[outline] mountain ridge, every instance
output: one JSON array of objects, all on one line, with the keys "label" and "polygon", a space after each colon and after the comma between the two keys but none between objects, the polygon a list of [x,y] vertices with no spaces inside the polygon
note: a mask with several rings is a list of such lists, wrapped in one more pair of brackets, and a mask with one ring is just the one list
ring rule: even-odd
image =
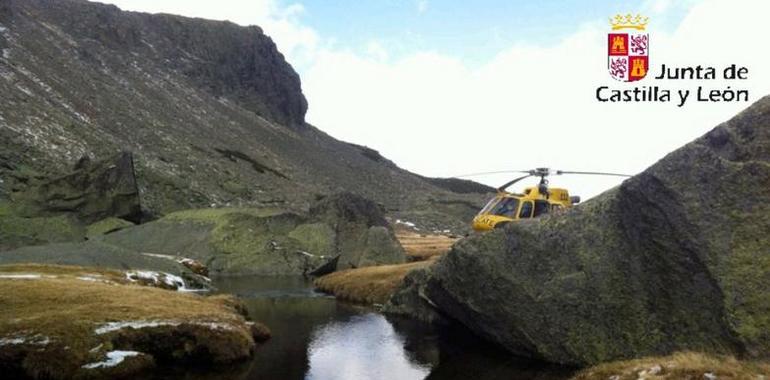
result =
[{"label": "mountain ridge", "polygon": [[290,209],[305,209],[317,197],[340,191],[352,191],[379,203],[394,216],[402,212],[424,218],[439,227],[463,228],[466,220],[481,206],[483,196],[466,190],[458,192],[400,168],[370,148],[339,141],[303,120],[307,105],[298,76],[260,27],[242,27],[228,22],[121,11],[117,7],[80,0],[9,0],[0,5],[0,102],[0,168],[0,178],[7,178],[10,171],[56,172],[64,170],[84,156],[102,159],[120,151],[133,151],[142,201],[148,213],[163,214],[180,209],[216,206],[278,206]]}]

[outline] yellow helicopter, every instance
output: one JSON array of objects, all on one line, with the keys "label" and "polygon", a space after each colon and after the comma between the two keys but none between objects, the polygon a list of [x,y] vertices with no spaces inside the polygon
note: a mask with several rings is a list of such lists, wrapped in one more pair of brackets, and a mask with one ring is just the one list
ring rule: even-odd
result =
[{"label": "yellow helicopter", "polygon": [[[558,212],[567,209],[580,202],[580,196],[570,196],[568,190],[563,188],[549,188],[547,177],[553,175],[571,174],[590,175],[600,175],[630,177],[630,175],[613,173],[554,170],[547,168],[538,168],[527,171],[501,171],[470,174],[458,177],[504,173],[525,173],[525,175],[514,179],[497,188],[497,193],[474,218],[472,224],[473,229],[477,231],[487,231],[501,227],[508,223],[519,220],[535,218],[548,213]],[[538,186],[526,187],[523,193],[513,193],[506,191],[507,188],[520,181],[532,176],[541,178]]]}]

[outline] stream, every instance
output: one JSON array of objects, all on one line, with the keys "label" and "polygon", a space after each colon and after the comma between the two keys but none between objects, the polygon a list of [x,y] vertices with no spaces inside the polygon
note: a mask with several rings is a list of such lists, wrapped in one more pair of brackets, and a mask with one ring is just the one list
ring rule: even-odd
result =
[{"label": "stream", "polygon": [[475,380],[498,379],[567,379],[574,372],[569,368],[550,366],[518,358],[476,338],[463,329],[438,328],[402,318],[382,315],[371,308],[338,301],[332,297],[313,290],[311,281],[298,277],[263,277],[246,276],[214,278],[214,285],[222,292],[235,294],[245,302],[253,319],[265,323],[271,330],[274,337],[258,348],[253,359],[243,364],[213,369],[165,369],[155,373],[154,379],[179,379],[202,380],[227,379],[290,379],[329,380],[396,379],[401,380],[424,379],[471,379]]}]

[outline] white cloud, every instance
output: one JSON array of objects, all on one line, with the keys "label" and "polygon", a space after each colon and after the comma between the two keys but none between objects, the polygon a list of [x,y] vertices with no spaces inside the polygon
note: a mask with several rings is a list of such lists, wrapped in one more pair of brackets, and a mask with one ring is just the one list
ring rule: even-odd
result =
[{"label": "white cloud", "polygon": [[[310,104],[307,120],[336,137],[373,147],[405,168],[427,175],[442,176],[470,172],[506,169],[527,169],[540,166],[577,170],[596,170],[636,173],[683,144],[702,134],[746,107],[748,103],[696,103],[691,100],[683,109],[669,103],[608,104],[596,102],[594,95],[596,86],[630,87],[611,80],[606,72],[606,20],[581,26],[576,32],[552,46],[518,44],[503,51],[490,61],[477,67],[464,66],[460,58],[427,52],[385,62],[370,55],[360,55],[347,51],[323,50],[316,55],[311,66],[302,73],[303,87]],[[732,63],[749,66],[751,80],[734,83],[719,81],[658,81],[648,78],[637,85],[658,85],[670,88],[692,88],[698,85],[716,88],[730,86],[750,88],[752,101],[770,92],[770,82],[766,68],[770,66],[770,55],[764,49],[763,34],[755,32],[770,5],[762,1],[709,0],[694,5],[676,30],[668,34],[657,29],[654,16],[650,24],[652,75],[657,75],[661,63],[677,66],[702,64],[720,67]],[[553,178],[552,185],[565,185],[582,196],[591,196],[619,182],[613,178],[565,177]],[[502,176],[478,178],[490,184],[500,184],[509,178]]]}]

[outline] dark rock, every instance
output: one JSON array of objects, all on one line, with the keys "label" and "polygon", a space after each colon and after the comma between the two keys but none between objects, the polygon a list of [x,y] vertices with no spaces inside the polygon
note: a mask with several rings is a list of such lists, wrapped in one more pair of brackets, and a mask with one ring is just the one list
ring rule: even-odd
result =
[{"label": "dark rock", "polygon": [[430,275],[430,268],[410,271],[406,276],[397,290],[385,305],[383,311],[390,314],[404,315],[409,317],[426,323],[438,325],[448,325],[449,321],[425,295],[425,285]]},{"label": "dark rock", "polygon": [[17,195],[17,201],[28,204],[27,216],[48,216],[65,213],[76,215],[80,221],[89,224],[111,217],[119,218],[138,223],[141,219],[141,208],[131,152],[124,152],[112,158],[92,163],[81,160],[74,171],[54,179],[48,180],[36,186],[30,186],[26,192]]},{"label": "dark rock", "polygon": [[272,338],[272,333],[270,329],[265,325],[261,323],[257,322],[250,322],[249,325],[252,336],[255,342],[260,343],[265,342]]},{"label": "dark rock", "polygon": [[[463,324],[479,335],[516,353],[553,362],[583,365],[610,360],[689,350],[763,356],[770,354],[770,234],[770,97],[765,98],[700,138],[670,154],[640,174],[568,212],[531,221],[511,224],[507,228],[462,240],[432,268],[432,272],[418,284],[406,283],[402,291],[417,291],[444,314]],[[393,304],[415,302],[418,315],[423,306],[414,296],[398,293]]]},{"label": "dark rock", "polygon": [[405,254],[387,221],[381,208],[370,200],[351,193],[339,193],[327,197],[321,200],[310,209],[310,217],[314,220],[322,221],[332,227],[336,237],[337,251],[340,255],[337,265],[337,270],[375,265],[401,263],[405,262]]}]

